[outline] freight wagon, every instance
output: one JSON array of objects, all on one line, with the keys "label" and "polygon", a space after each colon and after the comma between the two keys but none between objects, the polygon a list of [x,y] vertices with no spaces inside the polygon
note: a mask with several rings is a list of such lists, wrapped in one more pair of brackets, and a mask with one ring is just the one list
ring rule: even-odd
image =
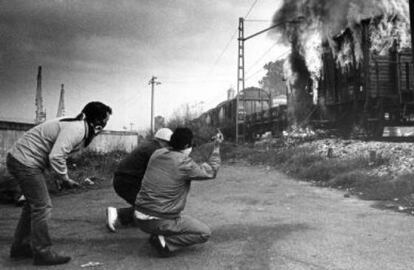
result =
[{"label": "freight wagon", "polygon": [[[323,43],[323,52],[322,56],[323,66],[319,83],[317,102],[317,111],[313,116],[313,122],[316,127],[323,127],[336,129],[345,134],[350,134],[355,131],[355,127],[361,127],[360,132],[364,132],[370,137],[377,137],[382,135],[384,126],[397,126],[412,125],[414,118],[414,73],[412,61],[411,48],[400,49],[396,39],[388,52],[380,54],[376,51],[370,38],[370,20],[366,20],[361,23],[361,38],[362,60],[358,55],[352,44],[355,44],[354,37],[349,29],[335,38],[337,49],[348,52],[346,59],[334,58],[333,53],[327,43]],[[338,64],[342,60],[346,63]]]}]

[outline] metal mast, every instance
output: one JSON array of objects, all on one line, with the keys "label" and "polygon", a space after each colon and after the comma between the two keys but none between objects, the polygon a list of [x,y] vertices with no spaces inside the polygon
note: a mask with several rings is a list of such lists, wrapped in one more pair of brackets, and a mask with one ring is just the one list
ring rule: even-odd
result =
[{"label": "metal mast", "polygon": [[36,114],[35,123],[38,124],[44,122],[46,119],[46,112],[45,112],[43,107],[42,90],[42,68],[40,65],[38,68],[37,82],[36,95],[35,103],[36,107]]},{"label": "metal mast", "polygon": [[240,92],[244,90],[245,86],[244,84],[245,80],[244,57],[244,20],[241,16],[239,19],[238,36],[238,56],[237,79],[237,84],[236,107],[236,122],[235,141],[237,145],[239,141],[239,125],[240,121],[239,117],[239,113],[240,105],[239,107],[240,100],[239,96]]},{"label": "metal mast", "polygon": [[156,82],[157,78],[158,77],[152,76],[151,81],[150,79],[149,83],[151,86],[151,133],[154,134],[154,91],[155,85],[158,85],[162,83],[157,81]]},{"label": "metal mast", "polygon": [[61,84],[61,86],[60,97],[58,106],[57,115],[55,116],[60,117],[65,116],[65,110],[64,95],[65,91],[64,88],[64,84]]}]

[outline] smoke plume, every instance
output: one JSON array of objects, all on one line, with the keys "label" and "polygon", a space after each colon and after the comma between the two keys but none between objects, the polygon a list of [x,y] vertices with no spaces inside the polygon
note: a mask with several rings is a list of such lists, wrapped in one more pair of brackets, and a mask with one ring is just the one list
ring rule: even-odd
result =
[{"label": "smoke plume", "polygon": [[[306,97],[306,86],[310,84],[305,82],[311,80],[315,92],[322,65],[322,43],[327,42],[339,67],[344,67],[352,61],[351,52],[353,51],[357,61],[362,61],[361,36],[361,20],[372,19],[370,23],[371,53],[385,54],[396,40],[401,48],[410,46],[410,29],[408,0],[284,0],[282,7],[273,15],[273,24],[280,24],[274,31],[280,42],[291,47],[291,54],[286,65],[285,72],[291,93],[295,97],[305,98],[302,102],[293,100],[292,105],[297,104],[308,103],[307,99],[312,98],[311,95]],[[353,40],[345,40],[339,47],[334,38],[342,33],[346,29],[351,30]],[[294,119],[293,122],[298,123],[306,119]],[[313,93],[314,101],[317,93]],[[306,107],[301,109],[306,111]]]}]

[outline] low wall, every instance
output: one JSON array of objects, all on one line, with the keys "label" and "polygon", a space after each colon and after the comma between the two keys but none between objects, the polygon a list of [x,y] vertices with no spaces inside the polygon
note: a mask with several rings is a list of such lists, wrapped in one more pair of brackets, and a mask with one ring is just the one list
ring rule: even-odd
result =
[{"label": "low wall", "polygon": [[34,126],[34,124],[28,123],[23,123],[7,121],[0,121],[0,171],[5,168],[5,162],[6,156],[8,151],[19,138],[28,130]]},{"label": "low wall", "polygon": [[[88,147],[87,149],[103,153],[120,150],[119,151],[131,152],[139,143],[139,134],[135,132],[121,131],[109,131],[105,130],[97,136]],[[20,123],[16,122],[0,121],[0,173],[5,167],[5,161],[7,153],[17,140],[29,129],[34,126],[34,124],[28,123]]]},{"label": "low wall", "polygon": [[88,146],[88,150],[105,153],[113,151],[122,151],[131,152],[138,145],[139,141],[139,137],[138,133],[134,132],[118,131],[109,131],[103,130],[97,137],[93,139],[92,143]]}]

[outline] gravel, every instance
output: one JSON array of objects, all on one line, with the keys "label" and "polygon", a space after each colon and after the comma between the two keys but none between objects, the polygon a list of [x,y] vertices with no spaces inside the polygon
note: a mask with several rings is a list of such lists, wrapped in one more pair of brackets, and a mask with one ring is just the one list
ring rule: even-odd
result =
[{"label": "gravel", "polygon": [[414,173],[414,143],[388,142],[369,142],[357,140],[348,140],[338,139],[324,139],[307,142],[301,145],[304,147],[313,147],[317,153],[323,156],[328,156],[329,148],[332,153],[332,158],[343,159],[351,159],[363,156],[369,158],[374,163],[379,160],[388,160],[385,164],[373,168],[369,173],[373,175],[383,176],[388,175],[394,178],[401,175]]}]

